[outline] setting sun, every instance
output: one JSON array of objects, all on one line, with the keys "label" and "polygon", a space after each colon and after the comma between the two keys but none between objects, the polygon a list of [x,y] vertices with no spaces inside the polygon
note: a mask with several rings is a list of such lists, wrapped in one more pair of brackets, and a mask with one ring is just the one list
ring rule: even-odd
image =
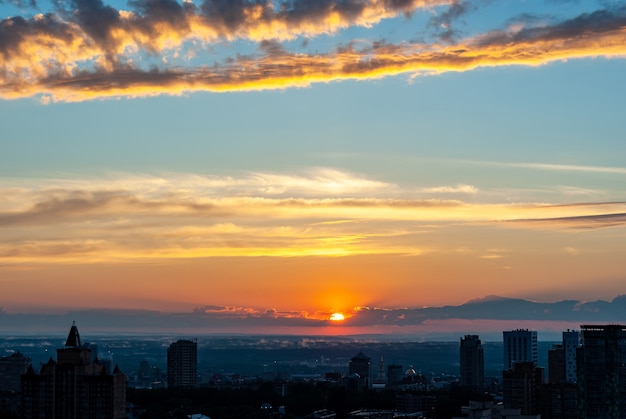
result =
[{"label": "setting sun", "polygon": [[334,321],[343,321],[345,318],[343,314],[341,313],[334,313],[330,316],[329,320]]}]

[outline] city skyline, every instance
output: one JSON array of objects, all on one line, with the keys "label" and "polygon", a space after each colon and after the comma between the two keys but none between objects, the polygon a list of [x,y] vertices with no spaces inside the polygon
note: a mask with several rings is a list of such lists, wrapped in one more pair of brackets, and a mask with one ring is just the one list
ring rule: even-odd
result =
[{"label": "city skyline", "polygon": [[[626,183],[623,101],[626,91],[626,7],[610,0],[579,1],[329,0],[316,2],[118,1],[87,0],[70,2],[0,1],[0,147],[0,320],[21,313],[62,313],[90,310],[138,310],[198,314],[237,321],[258,332],[274,330],[269,324],[318,325],[320,331],[346,324],[350,333],[388,326],[380,313],[462,305],[492,295],[541,302],[612,300],[624,294]],[[455,329],[480,334],[493,318],[459,318]],[[547,318],[558,331],[579,321]],[[464,329],[470,320],[481,324],[473,330]],[[517,326],[498,322],[496,331]]]}]

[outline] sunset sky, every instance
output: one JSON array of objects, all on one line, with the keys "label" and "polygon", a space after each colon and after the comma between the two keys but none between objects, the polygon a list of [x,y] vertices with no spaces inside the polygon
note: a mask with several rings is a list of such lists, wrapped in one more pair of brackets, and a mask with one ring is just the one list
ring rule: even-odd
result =
[{"label": "sunset sky", "polygon": [[365,308],[397,309],[460,304],[489,294],[540,301],[612,299],[626,291],[626,2],[614,0],[257,0],[193,0],[73,1],[0,0],[0,313],[41,313],[94,308],[139,309],[255,317],[327,319],[335,312],[357,317]]}]

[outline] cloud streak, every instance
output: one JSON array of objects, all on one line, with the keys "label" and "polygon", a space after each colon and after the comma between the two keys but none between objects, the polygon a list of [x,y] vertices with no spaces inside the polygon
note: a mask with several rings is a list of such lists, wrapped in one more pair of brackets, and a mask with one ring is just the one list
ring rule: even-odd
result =
[{"label": "cloud streak", "polygon": [[[594,57],[624,57],[626,53],[626,9],[600,10],[556,23],[537,27],[515,27],[479,34],[453,44],[442,44],[369,42],[343,45],[330,52],[312,53],[289,51],[284,44],[278,42],[330,33],[353,26],[370,27],[384,19],[451,2],[441,1],[387,1],[314,2],[296,1],[272,7],[267,3],[240,1],[221,3],[208,1],[199,6],[186,2],[181,5],[170,0],[134,2],[134,11],[117,10],[95,0],[82,0],[73,2],[74,10],[38,15],[31,18],[7,18],[0,22],[0,96],[5,99],[38,96],[44,101],[78,101],[110,97],[136,97],[204,91],[213,92],[282,89],[343,80],[366,80],[402,74],[440,73],[451,71],[467,71],[482,67],[521,65],[535,66],[561,60]],[[209,44],[244,39],[261,42],[260,52],[252,55],[239,55],[214,65],[202,64],[168,65],[166,59],[195,53]],[[141,64],[141,55],[162,56],[162,63],[147,67]],[[463,2],[456,9],[468,8]]]},{"label": "cloud streak", "polygon": [[621,174],[626,174],[626,168],[622,167],[597,166],[583,165],[554,164],[548,163],[536,163],[528,162],[512,163],[490,162],[473,162],[477,164],[483,164],[491,166],[495,166],[517,168],[537,170],[552,171],[575,172],[602,173],[623,175]]},{"label": "cloud streak", "polygon": [[511,221],[511,223],[520,224],[525,224],[532,227],[543,228],[560,228],[581,229],[581,230],[613,227],[626,226],[626,213],[615,213],[611,214],[604,214],[580,216],[552,218],[528,220],[524,219]]},{"label": "cloud streak", "polygon": [[3,241],[0,245],[0,260],[6,263],[74,263],[92,261],[158,258],[188,258],[232,256],[342,256],[362,254],[388,254],[419,255],[443,250],[426,238],[438,230],[479,224],[520,228],[586,229],[623,226],[625,221],[626,204],[618,202],[554,205],[522,204],[480,204],[440,198],[441,193],[463,193],[473,199],[482,191],[467,185],[440,186],[432,189],[428,198],[427,188],[406,188],[336,170],[318,169],[304,174],[253,173],[239,177],[219,177],[180,175],[165,177],[134,176],[84,180],[40,180],[3,181],[0,185],[0,226],[3,230]]}]

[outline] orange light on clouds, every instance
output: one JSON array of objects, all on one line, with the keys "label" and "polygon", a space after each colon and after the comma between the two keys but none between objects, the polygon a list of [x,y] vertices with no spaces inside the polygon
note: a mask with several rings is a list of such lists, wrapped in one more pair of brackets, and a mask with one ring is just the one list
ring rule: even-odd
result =
[{"label": "orange light on clouds", "polygon": [[[192,56],[201,49],[192,45],[207,47],[220,39],[289,40],[297,37],[333,33],[342,28],[357,26],[371,27],[382,20],[422,7],[449,3],[445,0],[428,2],[410,2],[407,6],[386,10],[387,2],[373,2],[355,15],[327,10],[321,15],[290,23],[277,16],[259,23],[258,6],[250,5],[242,26],[224,33],[193,14],[185,16],[186,24],[178,26],[167,25],[128,13],[121,13],[123,24],[108,27],[110,43],[99,44],[74,22],[64,22],[66,32],[61,38],[52,30],[24,34],[5,58],[4,74],[0,74],[0,98],[10,99],[41,95],[42,102],[61,101],[80,101],[111,97],[141,97],[163,95],[180,95],[194,91],[222,92],[229,91],[252,91],[301,87],[341,80],[368,80],[403,74],[433,74],[451,71],[469,71],[479,68],[517,65],[534,66],[562,60],[598,57],[623,57],[626,31],[621,25],[620,15],[611,16],[600,26],[584,19],[568,22],[572,29],[564,32],[559,25],[544,28],[540,31],[521,34],[514,29],[482,33],[453,45],[410,43],[375,43],[362,48],[339,48],[330,52],[311,54],[286,50],[280,43],[273,52],[233,59],[233,63],[213,67],[204,65],[178,67],[161,64],[157,71],[136,66],[120,69],[115,64],[119,61],[135,62],[134,57],[144,51],[162,54],[164,63],[175,60],[180,51],[188,47]],[[98,70],[76,71],[85,64],[97,64]],[[113,59],[108,58],[110,51],[117,51]],[[66,38],[80,40],[68,44]],[[42,44],[52,46],[45,49],[39,48]]]}]

